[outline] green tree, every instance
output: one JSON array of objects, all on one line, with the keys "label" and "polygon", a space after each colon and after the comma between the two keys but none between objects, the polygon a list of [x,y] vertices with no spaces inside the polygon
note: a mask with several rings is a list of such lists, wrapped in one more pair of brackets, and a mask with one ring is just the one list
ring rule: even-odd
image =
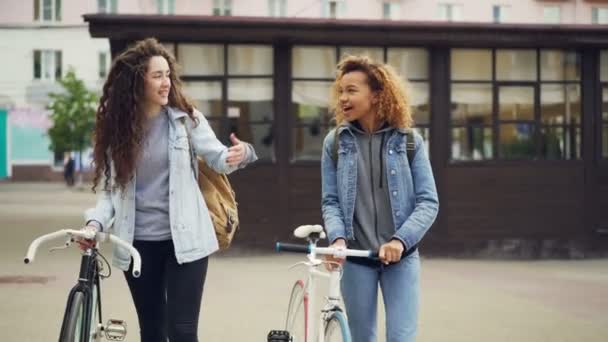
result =
[{"label": "green tree", "polygon": [[[58,81],[63,88],[62,92],[49,94],[51,101],[47,108],[51,110],[51,120],[53,125],[48,131],[50,142],[50,151],[78,151],[80,156],[78,161],[79,169],[82,170],[82,153],[91,143],[91,135],[94,129],[96,108],[98,99],[96,93],[88,90],[83,81],[77,78],[73,69],[69,69],[65,76]],[[79,182],[81,179],[82,174],[79,174]]]}]

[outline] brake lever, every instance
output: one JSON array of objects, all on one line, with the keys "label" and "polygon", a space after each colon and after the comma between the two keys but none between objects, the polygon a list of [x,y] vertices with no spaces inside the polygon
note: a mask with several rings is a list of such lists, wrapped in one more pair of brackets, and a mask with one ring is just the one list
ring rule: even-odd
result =
[{"label": "brake lever", "polygon": [[66,241],[63,246],[59,246],[50,248],[49,251],[49,252],[53,252],[58,250],[62,250],[67,248],[70,247],[71,243],[73,242],[73,238],[71,237],[69,237]]}]

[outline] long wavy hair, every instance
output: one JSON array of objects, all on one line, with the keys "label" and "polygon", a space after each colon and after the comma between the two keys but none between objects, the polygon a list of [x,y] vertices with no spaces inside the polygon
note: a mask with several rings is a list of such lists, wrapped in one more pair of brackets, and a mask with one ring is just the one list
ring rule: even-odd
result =
[{"label": "long wavy hair", "polygon": [[148,68],[148,62],[152,57],[161,56],[165,58],[169,65],[171,86],[168,98],[168,106],[179,109],[187,113],[194,121],[193,106],[181,91],[181,83],[177,71],[178,66],[173,56],[155,38],[148,38],[137,42],[115,58],[113,62],[103,89],[96,115],[96,124],[93,136],[94,144],[94,154],[93,161],[95,171],[92,190],[95,191],[101,179],[106,178],[102,189],[109,190],[111,160],[114,164],[115,174],[115,187],[120,187],[123,191],[134,174],[145,134],[144,129],[146,113],[143,113],[145,76]]},{"label": "long wavy hair", "polygon": [[350,55],[342,59],[337,66],[337,71],[336,78],[331,90],[331,109],[334,113],[337,126],[340,126],[345,120],[343,111],[339,103],[339,83],[343,76],[351,72],[358,71],[364,73],[367,77],[367,81],[372,91],[377,93],[378,97],[378,102],[375,107],[377,119],[381,121],[386,121],[391,127],[398,128],[409,128],[413,126],[413,121],[408,91],[405,83],[395,70],[391,66],[384,64],[376,63],[366,56],[356,56]]}]

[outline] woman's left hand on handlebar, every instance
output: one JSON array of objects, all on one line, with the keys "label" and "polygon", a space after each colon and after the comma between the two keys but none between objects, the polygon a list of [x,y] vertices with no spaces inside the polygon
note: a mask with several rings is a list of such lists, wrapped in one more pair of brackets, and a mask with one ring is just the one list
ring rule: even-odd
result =
[{"label": "woman's left hand on handlebar", "polygon": [[399,261],[404,250],[404,247],[402,242],[398,240],[391,240],[380,247],[378,255],[379,259],[385,264],[387,264]]}]

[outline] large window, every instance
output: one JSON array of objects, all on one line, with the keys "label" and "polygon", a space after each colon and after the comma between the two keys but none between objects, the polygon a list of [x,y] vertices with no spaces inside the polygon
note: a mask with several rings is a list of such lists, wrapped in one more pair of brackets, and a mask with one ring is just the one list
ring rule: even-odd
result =
[{"label": "large window", "polygon": [[593,7],[592,10],[592,23],[595,24],[608,24],[608,7]]},{"label": "large window", "polygon": [[346,10],[346,0],[322,0],[322,17],[329,18],[343,18],[345,14]]},{"label": "large window", "polygon": [[176,51],[177,58],[182,68],[182,76],[185,92],[194,103],[196,108],[204,114],[217,135],[224,143],[229,144],[228,134],[234,133],[242,140],[252,144],[261,160],[274,160],[274,121],[273,52],[272,47],[263,45],[188,44],[178,44],[176,48],[166,44],[172,50]]},{"label": "large window", "polygon": [[274,17],[285,17],[287,13],[287,0],[268,0],[269,16]]},{"label": "large window", "polygon": [[62,52],[58,50],[33,50],[33,78],[36,80],[42,80],[53,81],[62,77]]},{"label": "large window", "polygon": [[462,21],[462,10],[463,6],[461,4],[445,3],[439,3],[438,6],[438,19],[445,21]]},{"label": "large window", "polygon": [[231,16],[232,14],[232,0],[213,0],[213,15],[220,16]]},{"label": "large window", "polygon": [[454,49],[451,53],[451,130],[451,160],[476,160],[499,159],[507,160],[538,159],[579,159],[581,155],[581,103],[580,80],[580,55],[575,51],[534,49]]},{"label": "large window", "polygon": [[333,115],[329,109],[331,87],[334,81],[336,63],[343,57],[347,55],[366,55],[379,62],[385,62],[393,66],[408,83],[411,104],[416,128],[428,142],[430,121],[428,72],[428,54],[425,49],[346,46],[295,46],[292,51],[292,133],[291,157],[292,161],[310,160],[320,160],[323,141],[329,130],[334,126]]},{"label": "large window", "polygon": [[603,50],[600,55],[600,78],[602,89],[602,96],[601,119],[601,155],[603,159],[608,159],[608,50]]},{"label": "large window", "polygon": [[62,11],[61,4],[62,4],[61,0],[34,0],[34,20],[37,21],[48,22],[61,21],[61,15]]},{"label": "large window", "polygon": [[401,15],[400,14],[400,3],[396,1],[392,0],[384,0],[382,3],[382,12],[383,10],[382,18],[388,20],[396,20],[400,19]]},{"label": "large window", "polygon": [[508,21],[508,14],[509,6],[503,5],[493,5],[492,8],[493,22],[496,23],[503,23]]},{"label": "large window", "polygon": [[100,13],[104,13],[113,14],[117,13],[117,4],[118,0],[99,0],[97,1],[98,5],[98,12]]},{"label": "large window", "polygon": [[175,14],[175,0],[156,0],[157,8],[157,12],[158,14],[171,15]]},{"label": "large window", "polygon": [[543,7],[543,22],[549,24],[557,24],[561,23],[561,7],[558,5],[548,5]]}]

